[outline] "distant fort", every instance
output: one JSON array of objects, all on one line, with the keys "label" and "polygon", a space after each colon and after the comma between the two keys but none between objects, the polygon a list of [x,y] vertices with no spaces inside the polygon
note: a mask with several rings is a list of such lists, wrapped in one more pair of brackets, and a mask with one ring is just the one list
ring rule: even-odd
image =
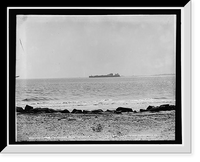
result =
[{"label": "distant fort", "polygon": [[99,75],[89,76],[89,78],[93,78],[106,77],[119,77],[121,76],[117,73],[118,74],[109,73],[111,74],[103,75]]}]

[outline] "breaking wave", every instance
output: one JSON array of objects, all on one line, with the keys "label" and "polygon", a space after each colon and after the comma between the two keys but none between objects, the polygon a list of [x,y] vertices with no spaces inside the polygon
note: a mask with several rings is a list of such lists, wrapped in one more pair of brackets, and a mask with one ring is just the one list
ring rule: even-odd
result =
[{"label": "breaking wave", "polygon": [[55,98],[43,97],[33,97],[29,98],[26,98],[21,101],[25,101],[30,102],[37,101],[48,101],[55,100]]}]

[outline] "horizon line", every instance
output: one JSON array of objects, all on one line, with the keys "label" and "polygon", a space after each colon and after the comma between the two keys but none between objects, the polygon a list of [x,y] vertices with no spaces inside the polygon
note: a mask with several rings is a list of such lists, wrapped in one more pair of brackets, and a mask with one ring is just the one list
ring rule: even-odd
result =
[{"label": "horizon line", "polygon": [[[54,77],[44,78],[20,78],[20,76],[16,78],[16,80],[21,79],[70,79],[85,78],[89,78],[89,76],[83,77],[58,77],[52,78]],[[145,76],[154,76],[169,75],[177,75],[173,73],[167,73],[165,74],[145,74],[131,75],[120,75],[120,77],[130,77]]]}]

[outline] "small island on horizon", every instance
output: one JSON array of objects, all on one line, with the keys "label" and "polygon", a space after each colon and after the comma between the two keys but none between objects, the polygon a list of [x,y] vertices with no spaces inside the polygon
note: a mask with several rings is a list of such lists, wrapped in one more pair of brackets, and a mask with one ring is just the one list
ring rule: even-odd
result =
[{"label": "small island on horizon", "polygon": [[104,77],[120,77],[120,76],[117,72],[116,74],[110,73],[111,74],[103,75],[96,75],[92,76],[94,75],[89,76],[89,78],[93,78]]}]

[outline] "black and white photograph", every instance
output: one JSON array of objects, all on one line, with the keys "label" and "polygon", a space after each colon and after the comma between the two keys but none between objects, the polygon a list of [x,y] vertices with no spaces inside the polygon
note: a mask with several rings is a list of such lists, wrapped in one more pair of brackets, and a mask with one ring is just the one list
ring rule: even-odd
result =
[{"label": "black and white photograph", "polygon": [[176,15],[170,14],[159,14],[149,15],[145,14],[129,15],[22,15],[18,14],[16,18],[16,113],[16,142],[33,141],[175,141],[176,131],[176,27]]},{"label": "black and white photograph", "polygon": [[191,153],[191,64],[190,11],[191,4],[186,5],[180,4],[174,8],[168,6],[151,8],[147,7],[110,7],[106,8],[102,7],[9,7],[7,11],[7,78],[8,82],[7,91],[7,108],[4,116],[6,125],[4,143],[7,147],[2,152],[7,153],[140,153]]}]

